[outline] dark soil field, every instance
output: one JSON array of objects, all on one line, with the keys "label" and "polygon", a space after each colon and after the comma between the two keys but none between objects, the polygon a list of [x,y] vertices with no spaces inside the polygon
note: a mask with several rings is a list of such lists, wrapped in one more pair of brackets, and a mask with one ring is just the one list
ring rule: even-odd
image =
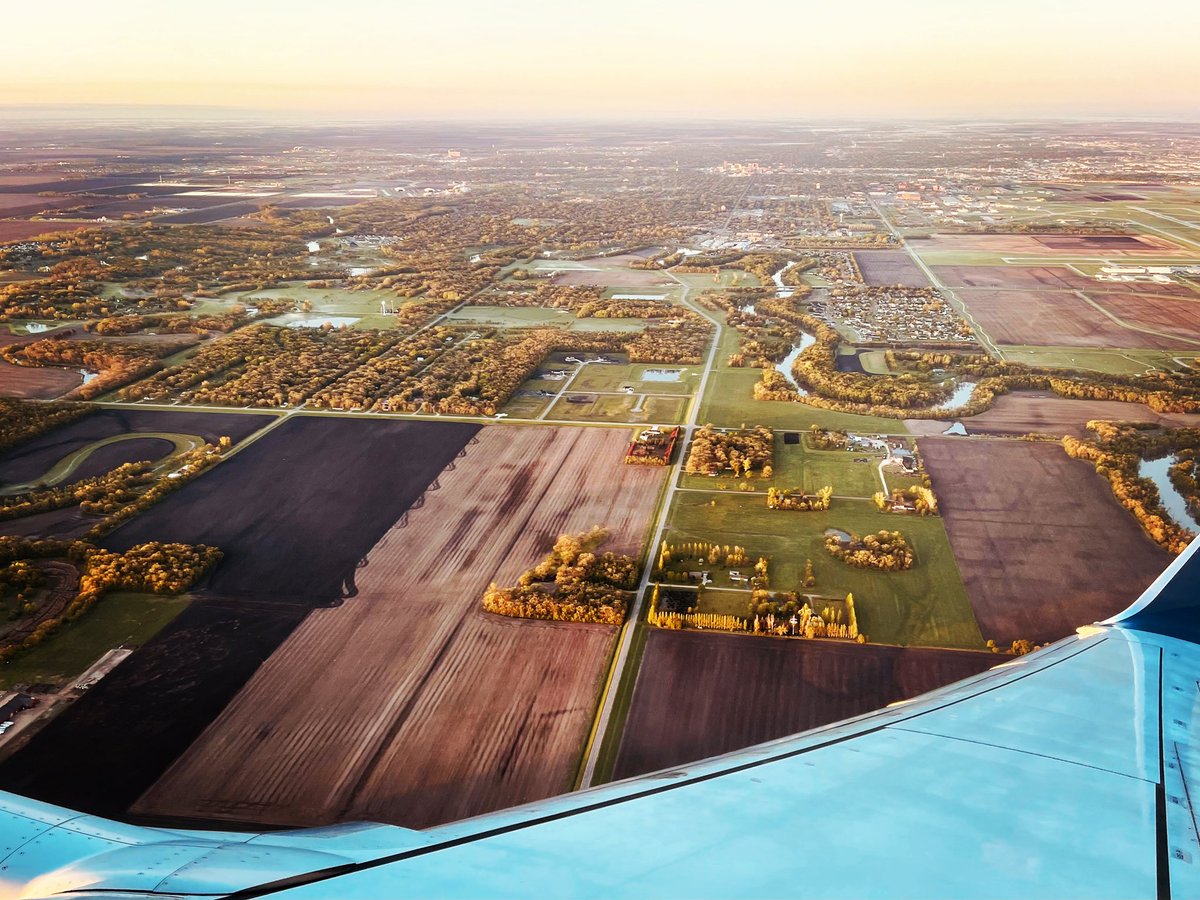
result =
[{"label": "dark soil field", "polygon": [[55,221],[30,221],[22,219],[0,220],[0,243],[18,241],[69,231],[75,231],[87,228],[96,227],[95,223]]},{"label": "dark soil field", "polygon": [[1134,518],[1116,502],[1109,485],[1086,462],[1070,459],[1058,444],[956,438],[923,438],[918,445],[939,498],[952,548],[984,637],[1003,645],[1021,637],[1039,643],[1062,638],[1080,626],[1108,617],[1129,605],[1165,568],[1172,558],[1146,536]]},{"label": "dark soil field", "polygon": [[931,284],[906,251],[857,251],[853,254],[866,285],[897,285],[926,288]]},{"label": "dark soil field", "polygon": [[87,178],[67,179],[46,178],[45,180],[31,183],[23,178],[19,181],[0,185],[0,193],[31,193],[36,194],[44,192],[64,193],[85,191],[89,192],[121,186],[129,186],[129,190],[134,190],[133,185],[152,176],[149,172],[141,176],[103,176]]},{"label": "dark soil field", "polygon": [[1070,290],[1091,287],[1099,282],[1078,275],[1065,267],[1047,266],[1014,266],[936,266],[931,269],[945,285],[952,287],[975,288],[991,288],[1017,291],[1024,290]]},{"label": "dark soil field", "polygon": [[30,743],[0,764],[0,788],[73,808],[111,817],[122,816],[130,804],[181,753],[309,611],[306,607],[207,597],[192,603],[162,631],[47,725]]},{"label": "dark soil field", "polygon": [[144,432],[195,434],[214,444],[221,436],[229,436],[235,444],[269,423],[272,417],[260,414],[189,412],[173,412],[131,409],[103,409],[93,413],[0,455],[0,483],[18,483],[36,479],[68,454],[102,439],[120,434]]},{"label": "dark soil field", "polygon": [[[166,224],[206,224],[249,214],[270,202],[271,198],[264,197],[229,203],[224,205],[163,216],[156,221]],[[187,206],[199,206],[202,204],[191,204],[186,201],[192,198],[180,197],[177,204],[172,200],[170,205]]]},{"label": "dark soil field", "polygon": [[[1133,235],[1049,235],[1036,237],[1037,241],[1044,246],[1054,250],[1120,249],[1139,250],[1152,249],[1138,237]],[[1112,195],[1101,198],[1091,198],[1108,200],[1119,199],[1141,199],[1131,196]]]},{"label": "dark soil field", "polygon": [[990,653],[820,641],[789,640],[698,632],[650,629],[613,777],[625,778],[709,757],[815,728],[881,708],[886,704],[918,695],[983,671],[1007,659]]},{"label": "dark soil field", "polygon": [[[1027,234],[938,234],[922,245],[922,251],[945,252],[961,252],[980,251],[1008,256],[1049,256],[1061,254],[1061,249],[1052,247],[1043,242],[1049,238],[1078,240],[1094,238],[1096,236],[1054,236]],[[1120,245],[1106,244],[1101,248],[1093,244],[1088,250],[1103,249],[1105,257],[1135,257],[1141,254],[1159,255],[1179,251],[1179,246],[1164,238],[1146,235],[1137,235],[1134,246],[1124,242]]]},{"label": "dark soil field", "polygon": [[4,521],[0,521],[0,535],[16,535],[35,538],[53,538],[70,539],[80,537],[99,521],[99,517],[82,513],[76,506]]},{"label": "dark soil field", "polygon": [[[100,814],[119,815],[180,755],[315,607],[336,607],[354,593],[356,565],[479,429],[472,425],[311,418],[294,418],[108,537],[106,544],[119,548],[146,540],[179,540],[219,545],[227,555],[185,612],[0,767],[0,786]],[[373,503],[356,502],[368,490]],[[95,752],[80,755],[81,746],[95,747]]]},{"label": "dark soil field", "polygon": [[87,456],[70,477],[70,481],[76,481],[104,474],[126,463],[146,460],[154,462],[159,460],[171,453],[175,446],[169,441],[161,438],[140,438],[121,441],[98,448]]},{"label": "dark soil field", "polygon": [[6,217],[14,217],[33,216],[43,212],[61,209],[67,207],[84,205],[82,201],[77,198],[65,197],[42,197],[35,194],[22,194],[0,193],[0,216]]},{"label": "dark soil field", "polygon": [[[1086,422],[1098,419],[1160,423],[1168,427],[1200,427],[1200,414],[1164,414],[1156,412],[1143,404],[1114,401],[1067,399],[1045,391],[1023,391],[999,396],[987,412],[960,420],[971,434],[1023,435],[1034,432],[1058,436],[1067,435],[1082,437],[1086,434]],[[928,420],[928,429],[921,420],[905,420],[912,433],[940,435],[948,427],[945,421]]]},{"label": "dark soil field", "polygon": [[1072,291],[1000,290],[958,290],[960,297],[987,333],[999,344],[1038,346],[1091,347],[1200,350],[1200,328],[1196,305],[1163,298],[1119,298],[1106,294],[1092,296],[1093,302],[1127,324],[1122,325]]},{"label": "dark soil field", "polygon": [[22,399],[51,399],[56,398],[82,384],[82,376],[77,370],[60,367],[44,367],[18,366],[0,359],[0,395]]},{"label": "dark soil field", "polygon": [[[211,578],[210,589],[221,596],[275,597],[284,602],[306,600],[329,602],[353,591],[355,567],[377,540],[422,494],[427,486],[477,432],[479,426],[453,423],[438,424],[303,417],[292,418],[260,439],[253,446],[177,492],[107,538],[105,544],[116,550],[154,539],[220,546],[226,555]],[[358,502],[367,495],[372,502]]]},{"label": "dark soil field", "polygon": [[1160,284],[1149,282],[1105,282],[1081,275],[1064,266],[1027,266],[1009,265],[1005,266],[935,266],[931,269],[948,287],[984,290],[997,290],[1019,292],[1083,291],[1089,294],[1145,295],[1151,297],[1164,297],[1195,298],[1195,293],[1182,283]]},{"label": "dark soil field", "polygon": [[320,208],[330,208],[356,205],[362,203],[366,198],[359,197],[347,198],[330,197],[310,198],[298,197],[279,201],[273,205],[277,207],[289,209]]}]

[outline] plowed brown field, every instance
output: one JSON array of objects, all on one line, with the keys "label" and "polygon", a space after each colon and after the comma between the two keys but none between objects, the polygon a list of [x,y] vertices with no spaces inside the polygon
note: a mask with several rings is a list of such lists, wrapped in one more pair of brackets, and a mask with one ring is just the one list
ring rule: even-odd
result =
[{"label": "plowed brown field", "polygon": [[[1034,432],[1059,436],[1068,435],[1083,437],[1087,434],[1086,423],[1095,420],[1151,422],[1174,428],[1185,427],[1200,427],[1200,414],[1160,414],[1144,404],[1117,401],[1068,399],[1043,391],[1022,391],[996,397],[991,408],[978,415],[961,419],[962,423],[971,434],[981,433],[1022,435]],[[938,420],[905,420],[906,426],[912,434],[937,436],[945,432],[948,423]]]},{"label": "plowed brown field", "polygon": [[951,545],[983,635],[1003,645],[1021,637],[1038,643],[1066,637],[1078,627],[1108,617],[1129,605],[1166,567],[1172,558],[1149,539],[1134,518],[1115,501],[1109,484],[1086,462],[1069,458],[1058,444],[955,438],[922,438],[919,447],[939,500]]},{"label": "plowed brown field", "polygon": [[878,709],[891,702],[907,699],[978,673],[1009,658],[983,652],[852,644],[843,642],[778,640],[758,637],[653,629],[649,635],[614,773],[620,779],[705,758],[815,728]]},{"label": "plowed brown field", "polygon": [[488,581],[509,582],[548,550],[555,534],[603,524],[614,534],[606,549],[636,554],[641,548],[664,472],[622,465],[626,433],[620,429],[486,428],[418,507],[409,511],[369,552],[355,579],[358,594],[337,608],[314,610],[190,748],[132,808],[135,813],[281,825],[309,825],[364,818],[421,827],[532,800],[569,789],[590,726],[615,628],[510,620],[483,614],[478,605]]},{"label": "plowed brown field", "polygon": [[966,290],[957,291],[983,329],[998,343],[1036,346],[1095,347],[1197,350],[1200,346],[1200,303],[1141,295],[1127,296],[1087,292],[1087,299],[1076,292],[1053,290]]}]

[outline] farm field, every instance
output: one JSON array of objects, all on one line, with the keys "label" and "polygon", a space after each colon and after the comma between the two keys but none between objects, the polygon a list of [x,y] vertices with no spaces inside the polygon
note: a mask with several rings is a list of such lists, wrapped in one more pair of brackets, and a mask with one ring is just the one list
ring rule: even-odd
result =
[{"label": "farm field", "polygon": [[629,288],[652,288],[675,287],[677,283],[662,272],[630,268],[627,264],[637,257],[630,256],[595,257],[576,260],[536,259],[525,267],[540,274],[551,272],[550,279],[553,284]]},{"label": "farm field", "polygon": [[1112,350],[1066,347],[1036,347],[1007,345],[1002,348],[1006,360],[1038,367],[1059,367],[1077,369],[1084,371],[1119,374],[1137,374],[1156,369],[1168,371],[1185,371],[1191,367],[1187,362],[1193,358],[1191,350],[1181,351],[1134,350],[1128,349]]},{"label": "farm field", "polygon": [[[150,539],[220,546],[226,555],[209,580],[209,589],[222,596],[278,597],[282,602],[331,602],[352,593],[358,562],[478,431],[478,425],[298,416],[275,428],[249,448],[169,497],[108,537],[104,544],[118,550]],[[369,486],[373,502],[361,505],[352,499]]]},{"label": "farm field", "polygon": [[[260,414],[190,412],[170,412],[158,410],[105,408],[100,409],[0,455],[0,484],[28,482],[39,478],[65,457],[89,445],[126,434],[193,434],[214,445],[221,436],[228,436],[236,444],[271,422],[274,417]],[[104,449],[102,459],[117,459],[114,465],[147,457],[139,455],[149,448],[139,440],[121,441],[114,445],[132,444],[127,453]]]},{"label": "farm field", "polygon": [[1116,502],[1107,483],[1084,462],[1070,459],[1057,444],[953,438],[923,438],[918,444],[937,493],[955,556],[983,634],[1002,645],[1021,638],[1040,643],[1064,637],[1080,625],[1107,617],[1126,607],[1169,564],[1171,557],[1149,540],[1133,517]]},{"label": "farm field", "polygon": [[930,287],[930,283],[918,266],[904,250],[882,250],[880,251],[857,251],[852,254],[867,285],[900,285],[908,287],[921,288]]},{"label": "farm field", "polygon": [[1091,294],[1143,295],[1166,298],[1194,299],[1196,295],[1189,287],[1180,283],[1162,284],[1142,282],[1136,283],[1100,282],[1085,274],[1072,263],[1068,265],[1049,259],[1044,266],[1002,265],[978,265],[934,266],[933,271],[947,286],[965,289],[1043,293],[1081,290]]},{"label": "farm field", "polygon": [[[614,536],[605,549],[639,555],[664,471],[623,465],[625,430],[488,427],[426,495],[425,503],[396,522],[364,556],[356,578],[357,593],[340,606],[314,611],[181,758],[133,807],[137,814],[283,825],[368,819],[421,827],[569,790],[591,721],[616,628],[505,619],[482,613],[478,602],[488,582],[509,583],[546,552],[557,534],[605,524]],[[231,752],[240,760],[235,773],[226,764]]]},{"label": "farm field", "polygon": [[[779,590],[799,590],[806,560],[813,560],[817,594],[839,597],[854,593],[860,628],[873,643],[970,648],[983,647],[984,639],[975,621],[941,519],[883,514],[868,500],[835,501],[826,512],[803,512],[766,509],[764,492],[753,494],[685,491],[677,494],[670,513],[667,540],[674,544],[696,541],[743,545],[752,560],[763,554],[770,559],[771,588]],[[851,567],[831,557],[824,549],[824,532],[831,527],[863,535],[885,529],[902,531],[915,550],[916,564],[906,572],[882,573]],[[730,588],[725,570],[715,569],[715,587]]]},{"label": "farm field", "polygon": [[613,773],[616,780],[674,766],[793,734],[873,711],[889,703],[919,695],[983,671],[1009,658],[985,652],[886,647],[815,640],[793,640],[699,632],[650,629]]},{"label": "farm field", "polygon": [[62,220],[44,221],[34,221],[22,219],[5,219],[0,221],[0,242],[19,241],[65,232],[95,227],[95,222],[71,222]]},{"label": "farm field", "polygon": [[1045,256],[1050,257],[1068,255],[1065,251],[1080,255],[1101,256],[1114,258],[1167,255],[1181,252],[1180,246],[1167,239],[1143,234],[1131,235],[1047,235],[1021,234],[958,234],[941,233],[932,235],[920,244],[921,255],[947,253],[980,252],[1003,256]]},{"label": "farm field", "polygon": [[[476,433],[478,425],[294,417],[117,530],[102,542],[120,550],[151,539],[220,546],[226,557],[192,593],[193,601],[180,615],[42,731],[31,744],[0,766],[0,782],[33,796],[64,800],[112,815],[120,815],[179,756],[314,607],[352,602],[358,563]],[[85,744],[102,748],[82,761],[75,749]],[[372,503],[355,502],[365,489],[371,491]],[[192,413],[160,414],[191,419]]]},{"label": "farm field", "polygon": [[[971,434],[985,433],[1007,435],[1023,435],[1033,432],[1058,436],[1067,435],[1082,437],[1086,434],[1086,422],[1094,420],[1153,422],[1169,427],[1200,427],[1200,414],[1159,413],[1142,404],[1117,401],[1067,399],[1045,391],[1022,391],[1000,396],[986,412],[960,420]],[[943,434],[948,423],[934,420],[907,420],[906,424],[913,433]]]},{"label": "farm field", "polygon": [[0,360],[0,395],[22,399],[39,399],[43,400],[56,398],[77,387],[83,383],[82,375],[78,370],[61,367],[37,367],[19,366]]},{"label": "farm field", "polygon": [[[310,288],[300,283],[284,283],[272,288],[242,293],[231,299],[236,302],[253,308],[255,301],[289,299],[299,303],[307,301],[312,307],[310,311],[291,313],[265,320],[275,324],[285,325],[297,322],[328,317],[336,319],[348,318],[357,319],[351,326],[357,328],[394,328],[396,324],[395,316],[380,314],[380,300],[387,299],[395,306],[396,298],[383,296],[373,291],[353,291],[343,288]],[[231,304],[228,299],[202,301],[194,307],[193,312],[225,312]]]},{"label": "farm field", "polygon": [[1089,289],[1086,294],[1062,291],[960,289],[957,293],[983,328],[997,343],[1035,346],[1133,348],[1200,351],[1200,304],[1162,298],[1100,294]]}]

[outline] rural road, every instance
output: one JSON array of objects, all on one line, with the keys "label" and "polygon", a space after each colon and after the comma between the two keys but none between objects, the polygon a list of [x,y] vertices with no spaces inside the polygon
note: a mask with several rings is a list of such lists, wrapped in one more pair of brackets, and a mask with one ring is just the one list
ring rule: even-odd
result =
[{"label": "rural road", "polygon": [[682,429],[679,460],[669,469],[667,489],[658,510],[654,535],[649,545],[644,571],[620,634],[618,648],[587,754],[580,787],[585,788],[592,786],[600,751],[608,729],[618,688],[623,678],[644,597],[651,581],[655,553],[662,541],[667,525],[667,517],[677,490],[683,463],[683,454],[691,439],[723,334],[724,327],[722,322],[687,301],[690,286],[671,272],[668,274],[682,286],[680,298],[682,305],[706,318],[714,327],[714,333],[695,396]]}]

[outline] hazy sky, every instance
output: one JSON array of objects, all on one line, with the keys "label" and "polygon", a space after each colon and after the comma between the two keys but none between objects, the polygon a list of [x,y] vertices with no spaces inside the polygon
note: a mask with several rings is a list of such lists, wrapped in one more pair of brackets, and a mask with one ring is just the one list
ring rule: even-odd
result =
[{"label": "hazy sky", "polygon": [[746,0],[557,0],[148,0],[59,0],[53,3],[5,2],[0,103],[109,103],[196,104],[386,116],[519,118],[652,116],[717,117],[1134,115],[1200,118],[1199,0]]}]

